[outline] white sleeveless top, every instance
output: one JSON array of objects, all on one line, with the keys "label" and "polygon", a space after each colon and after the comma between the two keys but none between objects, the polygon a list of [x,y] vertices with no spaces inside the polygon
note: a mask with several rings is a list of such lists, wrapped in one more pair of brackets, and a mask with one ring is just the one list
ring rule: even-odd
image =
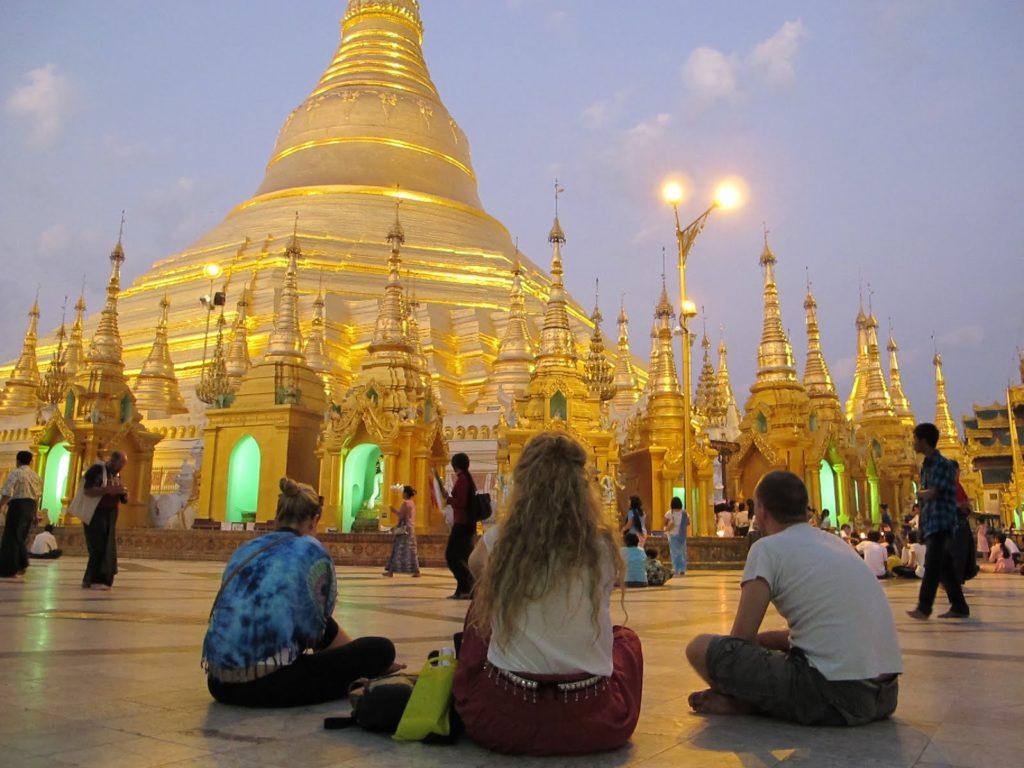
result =
[{"label": "white sleeveless top", "polygon": [[[610,598],[614,583],[614,569],[611,557],[620,555],[609,552],[609,558],[601,575],[600,604],[596,627],[592,619],[589,585],[585,579],[569,580],[548,592],[542,599],[526,605],[518,630],[500,648],[494,639],[497,634],[497,625],[492,623],[492,637],[487,656],[491,664],[507,671],[537,674],[586,674],[610,676],[613,668],[612,652],[613,638],[610,610]],[[500,526],[496,525],[484,532],[482,539],[490,554],[500,534]]]}]

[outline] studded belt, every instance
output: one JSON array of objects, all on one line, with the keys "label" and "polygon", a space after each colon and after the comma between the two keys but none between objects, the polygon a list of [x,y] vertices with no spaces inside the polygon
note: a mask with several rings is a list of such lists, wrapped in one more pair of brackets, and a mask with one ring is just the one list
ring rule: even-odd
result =
[{"label": "studded belt", "polygon": [[485,662],[482,667],[487,673],[489,679],[506,691],[512,691],[514,695],[522,695],[524,701],[537,702],[539,692],[545,689],[553,690],[557,696],[561,696],[564,703],[580,701],[581,697],[585,700],[592,696],[597,696],[607,688],[609,678],[597,675],[571,681],[537,680],[525,677]]}]

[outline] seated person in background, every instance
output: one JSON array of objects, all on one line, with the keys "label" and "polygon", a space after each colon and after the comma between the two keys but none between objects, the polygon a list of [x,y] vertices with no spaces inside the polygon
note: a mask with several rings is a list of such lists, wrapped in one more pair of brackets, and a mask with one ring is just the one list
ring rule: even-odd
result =
[{"label": "seated person in background", "polygon": [[852,529],[851,525],[847,523],[842,525],[839,531],[839,535],[843,540],[850,541],[852,540]]},{"label": "seated person in background", "polygon": [[658,551],[652,547],[644,550],[646,557],[645,567],[648,586],[663,586],[672,575],[671,570],[661,563],[658,559]]},{"label": "seated person in background", "polygon": [[891,569],[894,575],[907,578],[923,578],[926,547],[920,542],[921,536],[919,530],[911,530],[908,545],[904,547],[901,557],[901,564]]},{"label": "seated person in background", "polygon": [[621,555],[626,565],[625,587],[648,587],[647,566],[647,558],[645,552],[639,547],[639,537],[631,531],[624,534],[624,546],[620,548]]},{"label": "seated person in background", "polygon": [[[806,523],[807,490],[800,478],[790,472],[772,471],[762,478],[755,492],[755,515],[765,535],[750,548],[743,574],[740,601],[730,636],[700,635],[692,640],[686,650],[690,663],[711,688],[690,695],[690,706],[699,713],[729,714],[756,713],[809,725],[858,725],[889,717],[896,709],[902,660],[891,609],[881,587],[848,545]],[[788,623],[788,629],[758,633],[770,602]]]},{"label": "seated person in background", "polygon": [[889,576],[887,568],[887,548],[881,544],[881,533],[877,530],[868,531],[866,540],[860,542],[855,548],[862,557],[872,574],[878,578],[885,578]]},{"label": "seated person in background", "polygon": [[1005,537],[1005,541],[999,540],[1006,545],[1011,555],[1016,558],[1016,556],[1020,555],[1021,551],[1014,540],[1009,536],[1004,533],[1001,535]]},{"label": "seated person in background", "polygon": [[989,562],[995,564],[994,573],[1015,573],[1016,569],[1013,556],[1007,544],[1009,540],[1005,533],[999,533],[995,543],[991,548]]},{"label": "seated person in background", "polygon": [[590,480],[587,451],[570,437],[557,433],[542,433],[528,442],[514,469],[511,496],[504,518],[485,532],[469,560],[476,577],[476,590],[467,621],[454,679],[454,704],[471,739],[493,751],[514,754],[547,755],[588,754],[617,748],[627,743],[638,722],[642,697],[643,663],[640,640],[630,628],[612,626],[609,601],[616,581],[626,580],[612,529],[605,524],[603,507]]},{"label": "seated person in background", "polygon": [[362,677],[375,677],[401,668],[394,664],[395,650],[391,640],[381,637],[350,638],[332,618],[338,590],[332,558],[314,536],[321,512],[321,502],[314,488],[282,477],[276,515],[277,530],[244,543],[229,560],[211,614],[203,648],[203,665],[207,672],[209,691],[218,702],[250,707],[287,707],[307,705],[346,698],[350,682]]},{"label": "seated person in background", "polygon": [[733,513],[733,523],[736,536],[745,536],[749,533],[750,524],[749,515],[745,504],[740,504]]},{"label": "seated person in background", "polygon": [[51,524],[47,524],[42,532],[35,536],[29,550],[29,557],[36,559],[58,559],[62,554],[62,550],[58,547],[58,543],[54,535],[54,526]]}]

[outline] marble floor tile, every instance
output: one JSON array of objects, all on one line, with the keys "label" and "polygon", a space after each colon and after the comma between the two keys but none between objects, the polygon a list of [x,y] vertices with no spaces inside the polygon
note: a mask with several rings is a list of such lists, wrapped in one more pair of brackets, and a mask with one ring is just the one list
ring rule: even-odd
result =
[{"label": "marble floor tile", "polygon": [[[388,737],[356,730],[324,732],[323,717],[348,712],[344,702],[280,711],[246,710],[219,705],[209,698],[199,660],[207,615],[223,566],[218,563],[127,560],[111,593],[86,592],[77,587],[84,561],[77,557],[31,567],[26,582],[0,586],[0,766],[64,768],[309,768],[484,767],[603,768],[677,766],[764,768],[783,765],[884,768],[990,765],[993,744],[1005,751],[998,764],[1016,764],[1024,753],[1024,694],[1018,681],[1024,677],[1024,579],[983,574],[967,586],[975,617],[969,622],[913,622],[902,613],[915,603],[917,584],[897,581],[885,583],[905,654],[899,709],[892,720],[856,729],[812,729],[750,717],[699,717],[690,712],[685,697],[701,683],[684,661],[686,640],[700,632],[727,632],[738,600],[737,572],[695,572],[658,590],[628,593],[624,612],[616,597],[613,615],[639,631],[645,651],[645,686],[641,720],[629,746],[611,753],[575,758],[526,758],[495,755],[465,740],[451,747],[396,743]],[[380,578],[375,568],[340,568],[337,619],[353,634],[380,634],[394,638],[400,659],[416,670],[431,649],[447,644],[461,625],[466,605],[444,599],[452,585],[447,572],[428,568],[421,580]],[[782,626],[781,618],[769,610],[765,628]]]}]

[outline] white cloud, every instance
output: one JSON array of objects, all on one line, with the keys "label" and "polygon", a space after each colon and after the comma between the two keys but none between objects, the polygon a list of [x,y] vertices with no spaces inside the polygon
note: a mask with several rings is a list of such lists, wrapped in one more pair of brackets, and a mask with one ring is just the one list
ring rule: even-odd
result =
[{"label": "white cloud", "polygon": [[941,347],[975,347],[981,344],[985,338],[985,333],[983,328],[977,324],[966,324],[942,335],[937,339]]},{"label": "white cloud", "polygon": [[9,113],[30,123],[28,137],[28,141],[31,145],[42,148],[50,145],[58,136],[62,128],[68,111],[71,89],[67,77],[59,72],[55,64],[49,63],[44,66],[25,73],[23,84],[14,89],[8,97],[5,106]]},{"label": "white cloud", "polygon": [[735,57],[726,55],[716,49],[708,47],[701,47],[694,50],[687,59],[683,69],[683,80],[692,93],[700,99],[709,102],[731,99],[736,93],[739,64]]},{"label": "white cloud", "polygon": [[728,54],[711,47],[700,47],[691,52],[682,69],[683,82],[693,96],[703,102],[708,103],[733,100],[743,93],[752,90],[758,83],[770,87],[782,87],[791,83],[795,75],[795,61],[801,40],[806,32],[802,20],[786,21],[773,35],[757,44],[744,56],[737,54]]},{"label": "white cloud", "polygon": [[798,51],[800,40],[804,35],[805,30],[801,20],[785,22],[777,32],[757,45],[750,54],[748,62],[752,72],[771,85],[786,85],[793,80],[795,73],[794,60]]},{"label": "white cloud", "polygon": [[644,148],[663,136],[671,121],[671,116],[667,113],[660,113],[654,117],[640,122],[625,132],[625,143],[627,148]]}]

